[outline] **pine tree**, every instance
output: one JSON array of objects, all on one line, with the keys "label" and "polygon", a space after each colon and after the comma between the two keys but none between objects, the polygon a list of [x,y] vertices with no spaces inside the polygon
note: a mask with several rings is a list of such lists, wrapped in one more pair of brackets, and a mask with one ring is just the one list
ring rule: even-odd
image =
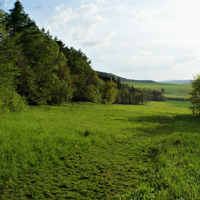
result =
[{"label": "pine tree", "polygon": [[16,63],[22,59],[21,52],[19,46],[16,44],[19,38],[17,34],[15,37],[10,38],[10,37],[7,30],[6,32],[6,27],[5,18],[7,14],[2,10],[0,10],[0,62],[0,112],[13,111],[19,111],[24,109],[25,107],[25,103],[23,99],[16,93],[15,89],[14,80],[16,76],[17,76],[19,72],[17,66],[16,68]]},{"label": "pine tree", "polygon": [[36,25],[35,22],[30,19],[28,15],[29,14],[26,14],[22,5],[20,1],[18,0],[17,0],[14,5],[14,8],[10,10],[10,14],[7,16],[6,21],[8,21],[7,25],[7,28],[12,36],[15,35],[16,31],[18,33],[20,33],[25,30],[30,30],[32,28],[36,29]]}]

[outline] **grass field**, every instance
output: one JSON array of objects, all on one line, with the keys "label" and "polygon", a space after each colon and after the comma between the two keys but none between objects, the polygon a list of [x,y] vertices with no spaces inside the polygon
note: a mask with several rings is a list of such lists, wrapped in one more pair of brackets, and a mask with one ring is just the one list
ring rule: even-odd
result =
[{"label": "grass field", "polygon": [[161,91],[162,88],[166,89],[165,90],[165,94],[163,94],[167,97],[176,98],[185,98],[189,97],[188,93],[191,89],[191,85],[181,85],[177,84],[163,83],[149,83],[131,82],[124,82],[127,84],[135,86],[133,87],[148,88],[155,89]]},{"label": "grass field", "polygon": [[198,199],[200,195],[199,183],[200,179],[200,134],[199,118],[191,115],[188,102],[166,101],[168,102],[152,102],[147,105],[112,105],[108,106],[92,104],[58,106],[45,106],[38,108],[33,108],[30,112],[1,114],[0,123],[0,199]]}]

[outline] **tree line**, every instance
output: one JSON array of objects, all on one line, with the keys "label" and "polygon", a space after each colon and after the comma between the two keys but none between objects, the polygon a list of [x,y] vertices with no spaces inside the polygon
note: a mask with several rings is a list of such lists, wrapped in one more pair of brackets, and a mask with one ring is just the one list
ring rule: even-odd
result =
[{"label": "tree line", "polygon": [[35,22],[25,12],[21,2],[18,0],[14,3],[14,8],[7,13],[1,9],[0,12],[0,84],[0,109],[6,111],[18,111],[24,109],[27,105],[59,105],[64,102],[75,101],[83,101],[110,104],[112,103],[141,104],[151,100],[163,100],[162,92],[154,90],[131,87],[122,83],[118,80],[107,78],[94,71],[91,66],[91,61],[81,50],[77,50],[72,47],[67,46],[60,40],[57,37],[53,38],[51,34],[43,28],[39,29]]}]

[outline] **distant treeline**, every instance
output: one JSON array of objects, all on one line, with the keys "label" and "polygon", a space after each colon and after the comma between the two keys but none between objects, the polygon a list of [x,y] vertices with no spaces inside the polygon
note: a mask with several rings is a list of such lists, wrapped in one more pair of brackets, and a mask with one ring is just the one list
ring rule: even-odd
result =
[{"label": "distant treeline", "polygon": [[64,102],[77,101],[93,102],[109,104],[114,103],[142,104],[151,100],[165,100],[161,92],[149,89],[135,88],[121,83],[122,80],[119,76],[118,78],[105,76],[93,70],[91,66],[91,61],[81,50],[77,50],[72,47],[68,47],[60,40],[57,37],[53,38],[49,31],[46,32],[44,28],[39,29],[35,22],[29,18],[28,14],[26,14],[20,1],[16,1],[13,8],[7,14],[4,10],[0,10],[0,71],[0,111],[19,111],[25,108],[26,104],[33,105],[59,105]]},{"label": "distant treeline", "polygon": [[178,101],[186,101],[186,99],[184,98],[178,98],[168,97],[165,99],[169,100]]},{"label": "distant treeline", "polygon": [[173,80],[169,81],[162,81],[159,83],[167,83],[174,84],[187,85],[191,85],[191,80]]},{"label": "distant treeline", "polygon": [[150,101],[166,101],[166,99],[164,95],[164,89],[163,89],[160,91],[153,89],[140,88],[136,88],[127,84],[121,82],[121,77],[118,77],[114,75],[109,77],[107,73],[100,72],[102,73],[99,73],[99,77],[106,82],[111,81],[113,81],[117,86],[118,92],[116,98],[115,103],[120,104],[143,104]]},{"label": "distant treeline", "polygon": [[157,83],[155,81],[149,80],[142,80],[128,79],[117,76],[111,73],[109,73],[97,71],[100,75],[101,76],[108,77],[112,79],[114,76],[116,79],[120,78],[118,79],[122,82],[134,82],[149,83]]}]

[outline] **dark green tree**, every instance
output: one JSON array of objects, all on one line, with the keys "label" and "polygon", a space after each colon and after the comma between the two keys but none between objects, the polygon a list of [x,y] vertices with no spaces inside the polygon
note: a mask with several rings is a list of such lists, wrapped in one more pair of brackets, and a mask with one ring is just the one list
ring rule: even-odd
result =
[{"label": "dark green tree", "polygon": [[187,100],[191,102],[190,110],[191,109],[194,115],[195,113],[199,114],[200,112],[200,74],[196,74],[196,76],[194,76],[194,80],[191,81],[192,87],[192,91],[188,93],[190,96]]},{"label": "dark green tree", "polygon": [[165,93],[165,89],[163,88],[162,87],[161,91],[164,95]]},{"label": "dark green tree", "polygon": [[5,19],[7,15],[3,10],[0,10],[0,63],[0,112],[15,111],[19,111],[25,109],[26,105],[25,106],[25,101],[16,93],[15,89],[14,80],[17,75],[18,75],[19,71],[17,67],[16,68],[16,63],[21,60],[23,56],[21,55],[20,46],[16,45],[19,38],[18,34],[16,36],[11,38],[9,34],[6,30],[6,26]]},{"label": "dark green tree", "polygon": [[67,66],[68,66],[70,70],[70,74],[72,75],[74,87],[75,89],[73,96],[73,101],[84,101],[97,102],[101,102],[101,95],[100,90],[102,82],[99,78],[97,72],[94,71],[91,66],[90,67],[91,62],[85,54],[80,50],[75,50],[72,46],[71,48],[65,47],[62,51],[66,57],[68,61],[67,62]]},{"label": "dark green tree", "polygon": [[10,10],[9,9],[10,13],[6,18],[6,21],[8,21],[7,25],[6,25],[9,32],[12,36],[15,35],[16,31],[18,33],[20,33],[25,30],[29,30],[33,28],[34,28],[35,30],[36,26],[35,22],[30,19],[28,15],[29,14],[26,14],[22,5],[20,1],[18,0],[17,0],[14,5],[14,8]]},{"label": "dark green tree", "polygon": [[[45,29],[39,30],[34,21],[29,18],[28,14],[25,13],[20,1],[16,0],[13,10],[12,8],[6,19],[8,20],[7,25],[7,29],[11,37],[13,37],[17,34],[19,34],[20,38],[18,42],[24,59],[19,62],[17,62],[17,66],[20,71],[20,75],[16,77],[15,81],[17,85],[17,91],[20,95],[25,96],[30,105],[46,104],[48,102],[53,102],[51,101],[53,89],[55,93],[55,87],[60,90],[59,97],[66,90],[67,84],[66,80],[61,80],[57,77],[59,68],[66,65],[67,60],[60,50],[60,48],[56,41],[53,40],[49,32],[45,33]],[[65,86],[64,81],[66,84]]]}]

